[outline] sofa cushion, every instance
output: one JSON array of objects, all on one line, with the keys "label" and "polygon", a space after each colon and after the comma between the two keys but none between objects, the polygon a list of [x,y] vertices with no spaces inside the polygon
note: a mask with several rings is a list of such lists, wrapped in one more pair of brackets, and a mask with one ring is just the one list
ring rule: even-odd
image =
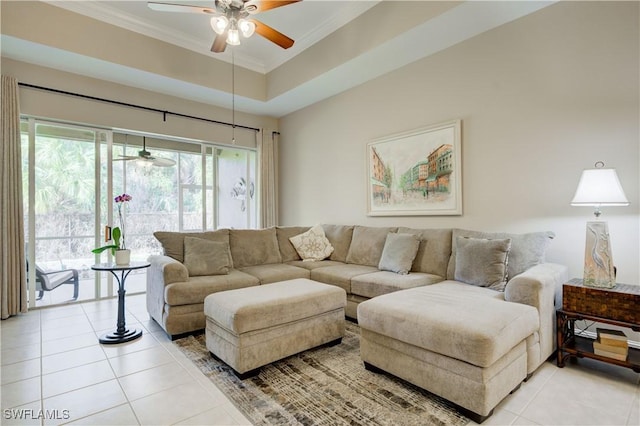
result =
[{"label": "sofa cushion", "polygon": [[185,305],[202,303],[207,295],[215,292],[260,285],[259,279],[253,276],[234,269],[228,275],[215,275],[191,277],[188,282],[180,282],[169,284],[164,288],[164,301],[169,305]]},{"label": "sofa cushion", "polygon": [[[459,229],[454,229],[452,235],[452,241],[456,241],[457,236],[463,236],[475,238],[496,239],[511,239],[511,245],[507,270],[507,281],[534,266],[545,262],[545,254],[551,240],[556,235],[552,232],[539,232],[520,234],[483,232]],[[447,274],[447,279],[454,279],[455,272],[456,256],[455,243],[452,247],[452,252],[448,267]]]},{"label": "sofa cushion", "polygon": [[228,243],[208,240],[200,238],[188,237],[184,237],[184,264],[188,271],[190,276],[215,275],[228,274],[233,267]]},{"label": "sofa cushion", "polygon": [[334,248],[334,250],[329,259],[334,261],[345,262],[349,249],[351,243],[354,226],[322,224],[326,237]]},{"label": "sofa cushion", "polygon": [[261,284],[265,284],[299,278],[309,278],[310,274],[309,270],[286,264],[279,264],[254,265],[242,268],[240,270],[259,279]]},{"label": "sofa cushion", "polygon": [[281,257],[278,244],[275,227],[263,229],[231,229],[229,232],[229,239],[231,252],[235,269],[249,266],[281,263]]},{"label": "sofa cushion", "polygon": [[334,250],[334,248],[326,237],[322,226],[316,225],[307,231],[289,238],[291,244],[293,244],[301,259],[305,261],[317,261],[327,259]]},{"label": "sofa cushion", "polygon": [[435,275],[417,272],[405,275],[399,275],[395,273],[387,271],[380,271],[356,276],[351,279],[351,293],[362,297],[371,298],[396,291],[433,284],[443,281],[443,277]]},{"label": "sofa cushion", "polygon": [[184,262],[184,239],[186,236],[205,239],[213,241],[224,242],[229,243],[229,229],[220,229],[215,231],[200,232],[194,233],[160,231],[154,232],[154,235],[161,244],[163,248],[164,255],[171,257],[180,262]]},{"label": "sofa cushion", "polygon": [[378,266],[387,236],[390,232],[396,232],[397,228],[387,227],[377,227],[355,226],[353,232],[353,236],[346,259],[347,263],[370,266]]},{"label": "sofa cushion", "polygon": [[484,287],[488,287],[498,291],[503,291],[506,284],[507,265],[511,241],[510,239],[483,239],[458,236],[456,240],[456,263],[454,276],[455,280],[474,285]]},{"label": "sofa cushion", "polygon": [[362,302],[358,307],[358,320],[361,328],[440,354],[481,367],[487,367],[491,365],[517,345],[536,332],[539,326],[538,311],[532,306],[504,301],[492,296],[503,294],[486,288],[477,287],[451,281],[446,281],[441,283],[394,292]]},{"label": "sofa cushion", "polygon": [[419,241],[416,236],[409,234],[405,234],[389,233],[386,238],[380,260],[378,266],[379,270],[393,272],[402,275],[408,274],[412,267],[412,264],[419,247]]},{"label": "sofa cushion", "polygon": [[378,271],[377,268],[371,266],[348,264],[343,264],[343,265],[323,267],[311,270],[310,278],[313,280],[338,286],[344,289],[347,293],[351,293],[351,279],[356,276]]},{"label": "sofa cushion", "polygon": [[417,229],[402,227],[398,229],[398,233],[409,233],[417,236],[420,241],[420,245],[412,266],[411,272],[422,272],[446,277],[450,257],[452,248],[452,229]]},{"label": "sofa cushion", "polygon": [[346,263],[342,262],[329,260],[315,261],[305,261],[299,260],[297,261],[292,261],[287,263],[287,264],[310,270],[331,266],[336,266],[343,265]]},{"label": "sofa cushion", "polygon": [[297,226],[283,227],[278,226],[276,229],[276,234],[279,248],[283,264],[284,263],[301,259],[295,248],[290,241],[289,238],[307,231],[310,227]]}]

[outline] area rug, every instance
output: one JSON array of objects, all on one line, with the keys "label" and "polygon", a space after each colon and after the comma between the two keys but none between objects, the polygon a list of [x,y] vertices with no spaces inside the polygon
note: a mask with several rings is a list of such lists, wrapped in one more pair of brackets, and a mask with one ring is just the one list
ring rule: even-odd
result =
[{"label": "area rug", "polygon": [[470,421],[443,399],[401,380],[386,374],[378,374],[365,370],[359,354],[359,327],[347,320],[345,337],[339,345],[309,350],[263,367],[258,375],[243,381],[237,378],[230,368],[212,356],[206,348],[204,334],[179,339],[174,342],[187,357],[214,383],[254,425],[465,425]]}]

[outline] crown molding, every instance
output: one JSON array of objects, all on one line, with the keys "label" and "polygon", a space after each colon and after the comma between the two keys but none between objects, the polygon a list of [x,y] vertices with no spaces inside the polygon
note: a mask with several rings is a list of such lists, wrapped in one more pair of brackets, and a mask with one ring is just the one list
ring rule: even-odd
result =
[{"label": "crown molding", "polygon": [[287,50],[276,51],[267,61],[263,62],[241,52],[235,52],[235,59],[229,51],[222,53],[210,53],[210,43],[163,25],[131,15],[101,2],[87,1],[64,1],[44,0],[45,3],[98,20],[153,38],[229,63],[235,62],[236,65],[264,74],[271,71],[362,14],[379,3],[382,0],[371,0],[343,2],[340,9],[316,26],[297,39],[293,47]]},{"label": "crown molding", "polygon": [[[232,63],[232,58],[229,52],[221,54],[210,52],[210,43],[188,35],[169,27],[138,18],[131,14],[123,13],[119,10],[99,2],[85,1],[55,1],[49,0],[44,2],[54,6],[98,20],[153,38],[187,49],[199,54],[204,54],[217,60]],[[234,64],[263,74],[267,72],[264,64],[247,55],[236,52]]]}]

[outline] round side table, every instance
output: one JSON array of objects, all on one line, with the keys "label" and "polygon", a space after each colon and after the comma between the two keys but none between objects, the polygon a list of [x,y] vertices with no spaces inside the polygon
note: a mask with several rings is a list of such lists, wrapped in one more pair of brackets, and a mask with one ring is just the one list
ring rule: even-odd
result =
[{"label": "round side table", "polygon": [[150,262],[131,262],[126,265],[118,265],[114,263],[102,263],[91,266],[91,269],[98,271],[107,271],[112,273],[118,283],[118,309],[117,328],[115,332],[107,333],[99,338],[99,342],[103,344],[114,344],[128,342],[138,338],[142,335],[142,330],[132,329],[127,329],[125,322],[125,281],[130,272],[134,270],[146,268],[150,266]]}]

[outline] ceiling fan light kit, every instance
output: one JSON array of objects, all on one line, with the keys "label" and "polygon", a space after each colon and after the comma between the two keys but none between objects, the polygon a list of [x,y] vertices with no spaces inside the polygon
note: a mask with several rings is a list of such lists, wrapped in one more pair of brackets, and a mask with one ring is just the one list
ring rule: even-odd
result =
[{"label": "ceiling fan light kit", "polygon": [[139,151],[137,156],[132,156],[120,155],[120,158],[114,159],[114,161],[125,161],[134,160],[136,161],[136,165],[148,169],[152,166],[163,167],[170,167],[176,164],[175,160],[164,158],[160,158],[152,156],[150,152],[146,150],[146,137],[143,136],[143,148]]},{"label": "ceiling fan light kit", "polygon": [[196,13],[213,15],[210,22],[212,28],[216,34],[211,50],[215,53],[223,52],[227,45],[240,45],[240,33],[245,38],[249,38],[256,32],[261,36],[287,50],[294,44],[294,40],[258,20],[246,18],[252,15],[301,1],[300,0],[215,0],[215,8],[181,4],[152,2],[148,2],[149,8],[158,11]]},{"label": "ceiling fan light kit", "polygon": [[223,34],[229,24],[229,20],[224,16],[215,16],[211,18],[211,26],[214,31],[218,34]]}]

